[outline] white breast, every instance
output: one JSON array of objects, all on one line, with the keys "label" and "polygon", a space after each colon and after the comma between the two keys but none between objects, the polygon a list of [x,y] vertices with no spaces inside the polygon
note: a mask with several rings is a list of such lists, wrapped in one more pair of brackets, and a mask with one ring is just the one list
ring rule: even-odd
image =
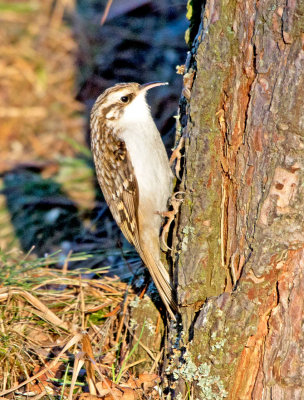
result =
[{"label": "white breast", "polygon": [[121,139],[125,141],[131,160],[137,180],[139,189],[139,201],[140,205],[147,200],[151,202],[153,210],[151,212],[162,211],[166,210],[167,201],[171,191],[171,187],[172,173],[170,168],[166,151],[157,128],[151,116],[150,111],[146,103],[144,96],[138,96],[126,109],[123,117],[120,122],[122,130]]}]

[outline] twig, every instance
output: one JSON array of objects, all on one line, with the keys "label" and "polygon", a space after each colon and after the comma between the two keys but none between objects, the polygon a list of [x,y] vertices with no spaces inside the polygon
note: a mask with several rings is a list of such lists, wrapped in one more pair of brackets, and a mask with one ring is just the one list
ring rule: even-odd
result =
[{"label": "twig", "polygon": [[117,344],[119,341],[121,334],[124,323],[126,312],[129,301],[128,295],[125,300],[123,309],[122,316],[118,329],[116,338],[115,343]]}]

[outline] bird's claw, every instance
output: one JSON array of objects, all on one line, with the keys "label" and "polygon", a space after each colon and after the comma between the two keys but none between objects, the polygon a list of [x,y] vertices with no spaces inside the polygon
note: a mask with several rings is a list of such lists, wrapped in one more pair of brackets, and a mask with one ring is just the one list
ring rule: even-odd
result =
[{"label": "bird's claw", "polygon": [[183,156],[183,155],[181,152],[182,148],[183,149],[185,142],[185,138],[182,136],[177,146],[173,151],[170,158],[170,165],[171,167],[176,159],[175,172],[176,176],[180,181],[181,179],[180,175],[181,167],[181,160]]}]

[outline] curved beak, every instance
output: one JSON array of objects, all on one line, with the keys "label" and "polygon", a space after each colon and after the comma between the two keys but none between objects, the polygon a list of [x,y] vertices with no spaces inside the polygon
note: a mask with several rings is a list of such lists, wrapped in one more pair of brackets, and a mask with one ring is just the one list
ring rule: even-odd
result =
[{"label": "curved beak", "polygon": [[140,90],[141,92],[145,92],[152,88],[159,86],[166,85],[168,85],[168,82],[152,82],[148,83],[145,84],[141,85],[140,86]]}]

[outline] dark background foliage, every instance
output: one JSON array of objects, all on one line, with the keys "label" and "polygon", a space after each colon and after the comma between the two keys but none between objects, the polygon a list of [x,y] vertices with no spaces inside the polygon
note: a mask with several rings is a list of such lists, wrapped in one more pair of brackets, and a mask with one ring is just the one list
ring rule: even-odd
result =
[{"label": "dark background foliage", "polygon": [[[90,260],[91,266],[113,265],[113,272],[123,277],[130,276],[130,263],[139,261],[137,256],[122,237],[108,210],[96,181],[89,148],[89,114],[96,97],[108,87],[120,82],[136,81],[142,83],[153,81],[169,81],[169,86],[154,90],[149,96],[152,111],[169,152],[173,145],[175,132],[175,118],[182,81],[181,76],[176,74],[176,66],[184,62],[186,47],[184,36],[187,25],[185,15],[186,5],[184,1],[174,0],[160,1],[114,1],[103,26],[100,22],[108,1],[79,0],[76,4],[63,7],[63,2],[46,1],[42,3],[13,1],[4,6],[4,22],[1,29],[5,34],[0,43],[13,51],[2,54],[6,79],[0,79],[1,90],[0,103],[6,110],[2,117],[1,140],[1,190],[0,245],[3,249],[19,246],[26,253],[30,251],[41,256],[61,249],[63,256],[71,252],[89,252],[96,256]],[[17,23],[13,24],[7,16],[11,12],[17,12]]]}]

